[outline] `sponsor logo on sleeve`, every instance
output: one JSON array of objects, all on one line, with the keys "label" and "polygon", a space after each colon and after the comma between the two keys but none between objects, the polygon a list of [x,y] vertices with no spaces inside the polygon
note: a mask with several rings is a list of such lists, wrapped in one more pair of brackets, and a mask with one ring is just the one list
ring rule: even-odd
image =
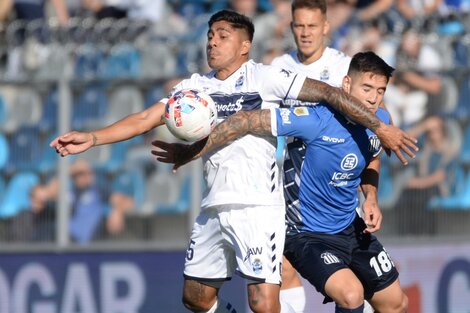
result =
[{"label": "sponsor logo on sleeve", "polygon": [[294,114],[297,116],[308,116],[309,114],[308,110],[306,109],[308,108],[302,107],[298,107],[294,108]]}]

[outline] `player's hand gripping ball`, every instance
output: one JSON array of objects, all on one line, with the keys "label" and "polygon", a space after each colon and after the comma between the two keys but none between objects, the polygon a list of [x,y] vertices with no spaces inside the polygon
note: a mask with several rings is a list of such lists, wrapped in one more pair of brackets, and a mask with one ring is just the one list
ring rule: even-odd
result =
[{"label": "player's hand gripping ball", "polygon": [[207,137],[216,125],[217,121],[217,108],[214,102],[210,96],[200,91],[192,89],[185,89],[175,93],[167,102],[165,110],[165,122],[170,132],[176,137],[183,140],[191,142],[197,141]]}]

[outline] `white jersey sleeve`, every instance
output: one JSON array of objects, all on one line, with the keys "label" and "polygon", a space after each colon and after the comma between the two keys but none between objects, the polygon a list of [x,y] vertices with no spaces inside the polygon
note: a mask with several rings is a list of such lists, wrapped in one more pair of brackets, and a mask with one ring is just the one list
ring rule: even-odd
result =
[{"label": "white jersey sleeve", "polygon": [[297,99],[298,96],[306,78],[305,74],[295,73],[287,69],[275,67],[273,66],[259,65],[258,75],[257,79],[260,83],[260,94],[264,101],[273,102],[279,102],[279,100],[292,99]]}]

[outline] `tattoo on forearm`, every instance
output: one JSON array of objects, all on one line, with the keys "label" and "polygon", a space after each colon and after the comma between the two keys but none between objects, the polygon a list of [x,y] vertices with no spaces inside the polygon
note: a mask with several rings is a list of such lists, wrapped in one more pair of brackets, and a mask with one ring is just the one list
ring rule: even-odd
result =
[{"label": "tattoo on forearm", "polygon": [[374,131],[379,127],[380,123],[379,119],[361,103],[355,98],[345,92],[341,89],[330,86],[327,84],[317,80],[307,79],[302,88],[298,97],[299,100],[312,102],[325,100],[333,108],[354,121]]},{"label": "tattoo on forearm", "polygon": [[248,134],[264,136],[271,134],[270,110],[255,110],[253,111],[240,111],[226,119],[225,121],[216,126],[209,136],[205,145],[200,154],[201,156],[217,147]]}]

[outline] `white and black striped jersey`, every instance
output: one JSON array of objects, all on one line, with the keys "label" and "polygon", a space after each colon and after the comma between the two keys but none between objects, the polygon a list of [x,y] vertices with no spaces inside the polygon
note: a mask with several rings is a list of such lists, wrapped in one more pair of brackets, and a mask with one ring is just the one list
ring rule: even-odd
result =
[{"label": "white and black striped jersey", "polygon": [[[250,204],[263,205],[284,204],[282,177],[279,172],[275,157],[276,139],[270,136],[266,137],[247,135],[213,151],[204,157],[204,177],[207,183],[207,188],[204,195],[201,207],[205,208],[216,205],[231,204]],[[250,60],[244,64],[229,77],[224,80],[216,79],[214,70],[206,75],[194,74],[188,79],[184,80],[173,89],[172,93],[182,89],[197,89],[209,94],[215,102],[218,110],[219,122],[241,110],[267,109],[279,106],[282,100],[289,98],[297,98],[306,76],[302,74],[298,74],[274,66],[258,64]]]}]

